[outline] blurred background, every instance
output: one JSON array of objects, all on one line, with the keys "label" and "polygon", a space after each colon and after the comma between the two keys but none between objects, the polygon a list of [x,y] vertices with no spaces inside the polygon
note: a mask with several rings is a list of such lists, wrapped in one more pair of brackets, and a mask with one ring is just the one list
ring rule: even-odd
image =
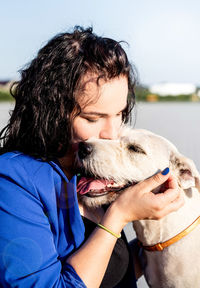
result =
[{"label": "blurred background", "polygon": [[[15,106],[8,91],[10,86],[13,81],[20,79],[20,70],[36,56],[38,50],[52,37],[57,33],[67,31],[77,24],[85,27],[93,26],[94,32],[100,35],[128,42],[122,44],[128,55],[130,60],[136,67],[138,74],[138,82],[136,92],[137,104],[133,112],[133,125],[137,128],[145,128],[164,136],[173,142],[181,152],[195,161],[196,165],[200,170],[200,138],[199,134],[200,114],[200,58],[199,54],[200,48],[200,19],[199,15],[200,7],[200,0],[170,0],[166,1],[152,0],[108,0],[95,1],[87,0],[76,0],[72,1],[64,0],[28,0],[8,0],[0,2],[1,14],[0,20],[1,34],[0,57],[0,129],[5,126],[9,117],[9,111]],[[139,288],[147,287],[143,277],[138,283]]]}]

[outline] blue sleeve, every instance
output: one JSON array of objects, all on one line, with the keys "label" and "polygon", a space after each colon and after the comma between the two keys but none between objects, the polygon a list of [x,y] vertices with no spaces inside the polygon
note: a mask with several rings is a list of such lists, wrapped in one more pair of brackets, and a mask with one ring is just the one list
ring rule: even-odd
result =
[{"label": "blue sleeve", "polygon": [[[60,287],[86,287],[83,282],[72,267],[66,262],[60,260],[57,249],[56,249],[50,224],[46,215],[45,215],[42,203],[33,183],[28,179],[27,174],[23,166],[14,164],[14,168],[1,167],[0,172],[0,287],[39,287],[43,288]],[[5,170],[6,172],[1,172]]]}]

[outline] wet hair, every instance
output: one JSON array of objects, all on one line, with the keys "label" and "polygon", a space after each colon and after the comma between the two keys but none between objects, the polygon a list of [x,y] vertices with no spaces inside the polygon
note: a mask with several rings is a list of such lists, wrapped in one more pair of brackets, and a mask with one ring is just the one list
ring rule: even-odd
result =
[{"label": "wet hair", "polygon": [[85,74],[89,72],[98,75],[97,83],[100,77],[106,80],[123,75],[127,77],[129,93],[127,100],[127,106],[123,113],[123,122],[128,123],[130,114],[135,102],[134,88],[136,79],[134,70],[128,60],[125,52],[120,43],[114,40],[108,38],[100,37],[93,33],[92,28],[83,29],[82,27],[76,26],[71,33],[64,33],[57,35],[48,42],[44,47],[40,49],[36,57],[25,69],[21,70],[21,80],[14,85],[11,89],[11,93],[16,102],[7,126],[0,133],[0,137],[1,143],[0,154],[10,151],[20,151],[26,154],[46,160],[50,160],[64,156],[70,146],[71,134],[71,116],[76,110],[74,117],[80,113],[80,108],[75,95],[80,87],[81,80]]}]

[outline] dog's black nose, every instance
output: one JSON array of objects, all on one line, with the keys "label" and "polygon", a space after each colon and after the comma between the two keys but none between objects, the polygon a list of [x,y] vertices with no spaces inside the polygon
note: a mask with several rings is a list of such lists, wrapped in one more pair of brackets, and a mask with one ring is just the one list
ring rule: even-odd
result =
[{"label": "dog's black nose", "polygon": [[92,152],[93,148],[91,144],[84,142],[79,142],[78,151],[78,155],[80,159],[83,159],[90,155]]}]

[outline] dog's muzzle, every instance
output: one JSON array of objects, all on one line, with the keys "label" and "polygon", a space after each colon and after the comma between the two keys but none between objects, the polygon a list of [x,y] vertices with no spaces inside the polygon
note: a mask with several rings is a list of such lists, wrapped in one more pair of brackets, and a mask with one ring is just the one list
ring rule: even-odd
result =
[{"label": "dog's muzzle", "polygon": [[134,184],[131,182],[122,183],[118,183],[113,179],[107,179],[98,177],[98,175],[92,175],[94,174],[90,172],[92,171],[87,171],[84,166],[92,155],[95,149],[94,148],[93,144],[86,142],[79,142],[78,147],[78,153],[77,155],[80,161],[79,162],[79,168],[78,172],[79,176],[77,180],[77,192],[81,195],[86,195],[84,196],[95,198],[104,196],[108,194],[118,194],[122,190]]}]

